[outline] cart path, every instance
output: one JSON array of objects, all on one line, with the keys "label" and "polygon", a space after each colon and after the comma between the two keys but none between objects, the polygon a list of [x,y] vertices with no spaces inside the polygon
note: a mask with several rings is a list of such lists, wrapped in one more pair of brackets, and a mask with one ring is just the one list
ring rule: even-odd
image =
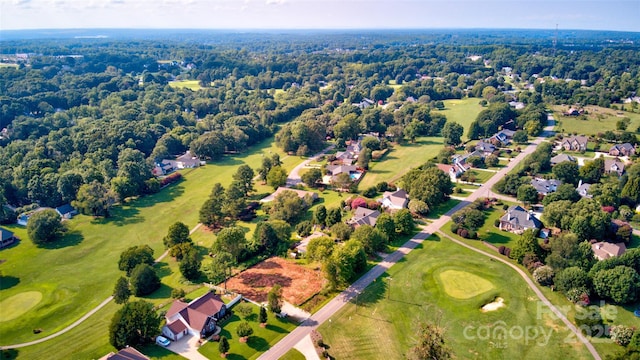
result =
[{"label": "cart path", "polygon": [[[0,346],[0,349],[14,349],[33,345],[41,343],[50,340],[59,336],[71,330],[79,325],[91,316],[108,304],[112,299],[113,301],[113,296],[109,296],[108,298],[84,315],[79,319],[77,321],[57,332],[42,338],[28,342],[18,344],[8,345],[4,345]],[[155,260],[154,263],[155,264],[159,262],[169,254],[169,250],[167,250]],[[190,235],[199,229],[202,224],[198,223],[190,232]]]}]

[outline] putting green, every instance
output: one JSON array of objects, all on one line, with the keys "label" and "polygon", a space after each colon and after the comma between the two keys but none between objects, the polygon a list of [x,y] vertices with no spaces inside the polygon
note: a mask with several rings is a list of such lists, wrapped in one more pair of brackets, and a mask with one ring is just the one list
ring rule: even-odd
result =
[{"label": "putting green", "polygon": [[30,291],[26,292],[23,292],[10,297],[0,302],[0,322],[8,321],[17,318],[32,308],[40,302],[42,298],[42,293],[35,291]]},{"label": "putting green", "polygon": [[493,289],[494,285],[490,281],[469,272],[456,270],[445,270],[438,275],[446,293],[450,296],[457,299],[468,299]]}]

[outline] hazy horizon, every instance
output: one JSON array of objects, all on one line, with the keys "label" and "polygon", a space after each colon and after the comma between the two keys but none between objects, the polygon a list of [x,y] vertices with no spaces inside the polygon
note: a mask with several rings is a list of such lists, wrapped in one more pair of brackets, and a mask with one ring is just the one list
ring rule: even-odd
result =
[{"label": "hazy horizon", "polygon": [[257,31],[276,30],[427,30],[458,29],[525,29],[538,30],[545,29],[582,30],[640,32],[640,1],[631,0],[598,1],[564,0],[553,1],[545,0],[487,0],[483,1],[465,0],[341,0],[114,0],[0,0],[0,30],[145,29],[159,29]]}]

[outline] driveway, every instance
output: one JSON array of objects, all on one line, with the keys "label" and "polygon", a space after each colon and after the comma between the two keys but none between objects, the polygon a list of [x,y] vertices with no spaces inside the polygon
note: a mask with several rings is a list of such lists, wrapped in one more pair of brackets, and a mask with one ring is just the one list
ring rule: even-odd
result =
[{"label": "driveway", "polygon": [[170,346],[167,349],[184,357],[191,360],[208,360],[206,357],[198,352],[198,343],[199,337],[194,335],[188,334],[179,340],[175,342],[171,342]]},{"label": "driveway", "polygon": [[307,165],[335,147],[335,145],[330,145],[319,153],[309,158],[298,165],[291,171],[287,178],[286,183],[286,187],[291,187],[296,185],[302,182],[301,177],[299,173],[300,170],[307,166]]}]

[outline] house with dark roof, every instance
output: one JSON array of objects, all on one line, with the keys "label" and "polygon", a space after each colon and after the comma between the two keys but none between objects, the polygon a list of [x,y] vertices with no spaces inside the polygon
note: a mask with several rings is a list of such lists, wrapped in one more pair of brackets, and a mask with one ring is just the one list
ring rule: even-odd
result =
[{"label": "house with dark roof", "polygon": [[591,245],[595,258],[599,260],[604,260],[616,256],[620,256],[626,252],[626,248],[625,244],[621,242],[619,243],[600,242],[596,242]]},{"label": "house with dark roof", "polygon": [[149,360],[150,358],[145,355],[141,353],[133,347],[128,346],[115,353],[112,352],[106,355],[98,360]]},{"label": "house with dark roof", "polygon": [[56,208],[55,207],[56,212],[64,219],[70,219],[74,216],[78,214],[78,211],[69,204],[65,204]]},{"label": "house with dark roof", "polygon": [[488,156],[492,154],[496,150],[496,146],[488,142],[485,142],[481,140],[476,145],[474,150],[482,152],[484,156]]},{"label": "house with dark roof", "polygon": [[11,245],[17,241],[17,239],[14,235],[14,233],[6,229],[2,228],[0,228],[0,249]]},{"label": "house with dark roof", "polygon": [[404,189],[399,189],[393,192],[384,192],[382,198],[380,202],[382,206],[388,209],[395,210],[406,208],[409,201],[408,193]]},{"label": "house with dark roof", "polygon": [[531,180],[531,184],[538,192],[538,194],[545,196],[550,193],[555,192],[558,186],[562,184],[562,181],[554,179],[549,179],[535,178]]},{"label": "house with dark roof", "polygon": [[212,292],[208,293],[188,303],[186,303],[181,300],[176,300],[165,315],[166,323],[162,330],[162,334],[168,338],[175,341],[178,340],[189,333],[198,337],[203,338],[215,332],[218,321],[231,312],[230,311],[219,296]]},{"label": "house with dark roof", "polygon": [[372,210],[364,207],[358,207],[355,212],[352,218],[347,223],[351,225],[356,228],[362,225],[366,225],[375,226],[377,219],[380,215],[380,212],[376,210]]},{"label": "house with dark roof", "polygon": [[561,146],[567,151],[586,151],[588,142],[588,136],[573,136],[568,138],[564,138],[562,142],[561,141]]},{"label": "house with dark roof", "polygon": [[489,142],[493,143],[497,143],[502,145],[505,146],[509,144],[515,133],[515,131],[507,129],[504,129],[495,134],[490,138],[489,137]]},{"label": "house with dark roof", "polygon": [[619,159],[615,158],[616,159],[605,159],[604,166],[604,173],[607,174],[615,174],[619,176],[621,176],[624,172],[625,164],[621,161]]},{"label": "house with dark roof", "polygon": [[635,150],[634,146],[629,143],[625,143],[623,144],[617,144],[612,146],[609,151],[609,155],[614,156],[631,156],[635,155]]},{"label": "house with dark roof", "polygon": [[577,159],[576,158],[572,156],[567,154],[562,153],[555,156],[550,159],[550,163],[552,166],[563,162],[567,162],[567,161],[576,163]]},{"label": "house with dark roof", "polygon": [[508,208],[507,211],[500,219],[499,230],[507,231],[519,234],[529,229],[538,229],[542,228],[542,224],[540,220],[535,217],[532,212],[528,212],[523,208],[517,205]]}]

